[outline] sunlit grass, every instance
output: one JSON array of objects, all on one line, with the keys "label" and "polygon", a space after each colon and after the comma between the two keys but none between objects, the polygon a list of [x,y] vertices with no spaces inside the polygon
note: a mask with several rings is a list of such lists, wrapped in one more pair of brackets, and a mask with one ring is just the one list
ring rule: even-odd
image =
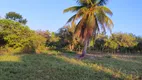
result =
[{"label": "sunlit grass", "polygon": [[49,50],[45,52],[45,54],[49,54],[49,55],[51,54],[54,55],[52,54],[56,55],[62,53],[59,51],[53,50]]},{"label": "sunlit grass", "polygon": [[[0,56],[0,80],[139,80],[138,77],[140,77],[142,68],[141,67],[142,65],[137,63],[120,60],[119,60],[115,58],[120,58],[121,60],[120,56],[114,56],[108,55],[111,57],[106,56],[102,56],[98,59],[96,55],[94,59],[92,58],[87,57],[81,60],[77,59],[79,58],[75,58],[76,56],[76,54],[70,54],[72,53],[64,55],[65,54],[53,54],[55,55],[49,54],[41,54],[35,55],[37,54],[30,55],[32,54],[20,55],[4,55]],[[139,74],[138,75],[135,71],[134,74],[131,74],[132,71],[133,73],[133,69],[139,70],[138,71]],[[141,57],[136,57],[137,61],[141,61]]]},{"label": "sunlit grass", "polygon": [[130,63],[129,62],[135,63],[142,64],[142,62],[135,60],[131,59],[131,57],[129,58],[122,57],[117,56],[113,57],[112,58],[123,61]]},{"label": "sunlit grass", "polygon": [[20,62],[21,60],[20,61],[20,56],[7,55],[1,55],[0,57],[0,61],[5,61],[16,62]]},{"label": "sunlit grass", "polygon": [[57,57],[62,59],[72,64],[74,64],[83,66],[88,67],[95,71],[100,71],[101,73],[101,71],[105,73],[107,73],[113,76],[114,77],[119,78],[123,78],[125,80],[134,80],[134,79],[136,80],[140,77],[138,76],[133,76],[132,74],[128,75],[118,70],[115,70],[115,71],[111,69],[104,67],[100,65],[94,64],[89,64],[85,63],[80,60],[78,60],[71,58],[71,59],[64,56],[57,56]]}]

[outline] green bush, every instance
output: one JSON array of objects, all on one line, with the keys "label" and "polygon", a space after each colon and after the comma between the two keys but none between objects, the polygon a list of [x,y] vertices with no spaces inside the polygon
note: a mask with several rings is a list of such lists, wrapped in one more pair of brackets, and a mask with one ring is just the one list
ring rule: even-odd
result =
[{"label": "green bush", "polygon": [[[7,49],[14,49],[9,51],[6,50],[5,52],[10,53],[16,52],[16,53],[21,51],[23,53],[29,53],[34,52],[41,53],[43,49],[44,50],[45,50],[45,46],[46,38],[45,38],[42,36],[36,33],[35,31],[31,30],[30,29],[28,26],[25,26],[17,22],[11,21],[12,20],[1,19],[0,22],[0,38],[6,42],[6,43],[3,47]],[[2,51],[4,51],[3,49]]]}]

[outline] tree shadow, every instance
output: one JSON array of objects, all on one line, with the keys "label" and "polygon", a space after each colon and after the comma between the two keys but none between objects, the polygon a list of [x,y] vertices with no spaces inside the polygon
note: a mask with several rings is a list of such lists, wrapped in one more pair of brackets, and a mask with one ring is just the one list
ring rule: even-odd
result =
[{"label": "tree shadow", "polygon": [[93,64],[97,64],[102,66],[113,70],[114,72],[116,70],[117,71],[125,74],[126,75],[130,76],[131,74],[133,77],[137,77],[142,75],[141,70],[142,72],[142,67],[141,69],[142,63],[141,64],[140,60],[135,60],[134,58],[134,60],[127,58],[128,59],[124,58],[126,59],[118,58],[121,56],[99,56],[101,55],[94,56],[90,55],[92,56],[88,55],[90,56],[88,57],[83,60],[83,62]]},{"label": "tree shadow", "polygon": [[[33,54],[35,55],[23,55],[19,58],[21,58],[19,62],[9,61],[0,61],[0,80],[123,80],[123,78],[114,76],[114,75],[108,72],[100,71],[102,70],[97,70],[91,67],[88,67],[86,63],[86,65],[81,65],[85,63],[75,63],[80,60],[75,60],[75,61],[66,57],[61,56],[49,55],[42,55],[44,54],[37,55]],[[69,62],[70,61],[72,62]]]}]

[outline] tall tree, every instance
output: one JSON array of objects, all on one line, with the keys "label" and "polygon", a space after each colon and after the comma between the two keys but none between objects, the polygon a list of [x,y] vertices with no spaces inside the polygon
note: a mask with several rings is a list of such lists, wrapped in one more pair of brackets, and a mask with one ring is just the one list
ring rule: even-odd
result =
[{"label": "tall tree", "polygon": [[62,42],[63,40],[65,44],[67,41],[68,45],[66,46],[68,50],[73,51],[73,50],[77,50],[77,48],[75,48],[79,45],[77,44],[80,44],[78,39],[77,39],[73,36],[74,32],[74,27],[72,27],[69,25],[65,26],[63,28],[59,29],[59,33],[58,34],[62,40]]},{"label": "tall tree", "polygon": [[110,30],[111,31],[112,26],[113,28],[113,23],[111,19],[107,15],[112,16],[113,14],[110,9],[105,6],[108,0],[77,0],[78,6],[76,6],[70,7],[64,10],[64,13],[69,12],[76,12],[76,14],[71,17],[67,22],[67,23],[71,23],[75,24],[77,23],[76,27],[75,28],[75,36],[77,36],[82,41],[84,45],[84,49],[82,51],[82,55],[79,57],[84,57],[87,52],[86,53],[87,49],[87,48],[91,38],[97,34],[97,33],[101,31],[106,32],[106,28]]},{"label": "tall tree", "polygon": [[27,23],[27,19],[23,19],[23,16],[15,12],[10,12],[6,13],[6,14],[5,18],[8,19],[13,20],[20,23],[25,24]]}]

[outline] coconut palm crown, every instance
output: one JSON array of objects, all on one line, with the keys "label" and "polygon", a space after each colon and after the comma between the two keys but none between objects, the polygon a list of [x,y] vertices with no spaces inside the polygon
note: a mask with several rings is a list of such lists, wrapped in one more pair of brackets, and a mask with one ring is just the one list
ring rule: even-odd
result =
[{"label": "coconut palm crown", "polygon": [[76,6],[70,7],[64,10],[64,13],[69,12],[73,12],[77,13],[73,15],[67,22],[68,23],[72,23],[76,24],[74,32],[75,36],[77,36],[84,44],[84,48],[82,52],[82,55],[83,57],[86,53],[87,47],[91,38],[101,31],[106,32],[106,29],[110,30],[110,32],[113,26],[113,23],[111,19],[107,16],[112,16],[113,14],[111,10],[105,6],[107,4],[108,0],[77,0],[78,6]]}]

